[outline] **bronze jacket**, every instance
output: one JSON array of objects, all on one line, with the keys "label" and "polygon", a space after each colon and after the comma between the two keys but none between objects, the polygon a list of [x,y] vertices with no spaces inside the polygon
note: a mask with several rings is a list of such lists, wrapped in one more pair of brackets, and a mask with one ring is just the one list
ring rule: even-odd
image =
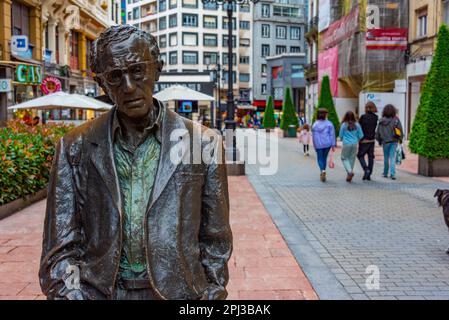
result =
[{"label": "bronze jacket", "polygon": [[[151,285],[162,299],[224,299],[228,295],[225,287],[228,281],[227,263],[232,251],[232,235],[229,223],[229,203],[227,177],[221,136],[214,133],[207,140],[195,139],[194,131],[206,132],[204,128],[166,108],[163,116],[161,132],[161,153],[152,195],[145,217],[145,248]],[[50,300],[70,297],[74,276],[79,276],[82,299],[112,299],[115,290],[122,245],[122,210],[120,191],[113,156],[111,130],[114,108],[102,116],[73,130],[61,139],[57,147],[50,178],[43,238],[43,249],[39,274],[41,288]],[[209,152],[213,161],[190,163],[171,161],[170,154],[174,152],[185,160],[193,160],[195,148]],[[180,142],[190,140],[189,147],[180,148]],[[218,148],[211,148],[210,140],[217,144]]]}]

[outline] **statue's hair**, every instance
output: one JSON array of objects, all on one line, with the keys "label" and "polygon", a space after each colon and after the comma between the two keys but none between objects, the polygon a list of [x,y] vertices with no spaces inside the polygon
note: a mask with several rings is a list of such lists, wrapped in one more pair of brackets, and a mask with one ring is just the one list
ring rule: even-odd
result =
[{"label": "statue's hair", "polygon": [[101,64],[102,56],[106,50],[110,45],[124,41],[133,36],[142,39],[148,43],[148,48],[152,56],[157,60],[159,59],[159,55],[160,53],[156,38],[150,34],[142,30],[130,25],[116,25],[110,27],[103,31],[97,39],[93,43],[90,52],[90,56],[91,68],[93,72],[97,73],[101,72]]}]

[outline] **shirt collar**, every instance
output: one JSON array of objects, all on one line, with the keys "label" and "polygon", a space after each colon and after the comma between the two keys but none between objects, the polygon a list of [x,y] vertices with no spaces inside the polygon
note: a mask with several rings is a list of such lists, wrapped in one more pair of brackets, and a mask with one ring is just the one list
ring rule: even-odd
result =
[{"label": "shirt collar", "polygon": [[[157,99],[153,98],[154,105],[157,109],[156,121],[150,121],[150,125],[145,129],[145,137],[152,133],[154,133],[157,140],[161,143],[162,139],[162,120],[164,111],[164,107],[162,103],[160,103]],[[112,129],[112,135],[114,142],[118,134],[122,134],[119,120],[118,119],[117,110],[115,110],[113,118]],[[152,114],[149,115],[154,119],[155,116]]]}]

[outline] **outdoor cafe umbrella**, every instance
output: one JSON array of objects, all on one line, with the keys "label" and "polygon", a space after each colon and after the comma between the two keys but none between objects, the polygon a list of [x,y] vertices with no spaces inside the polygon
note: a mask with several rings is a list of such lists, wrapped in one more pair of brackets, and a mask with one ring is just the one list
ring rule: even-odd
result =
[{"label": "outdoor cafe umbrella", "polygon": [[161,91],[154,95],[155,98],[163,102],[175,100],[200,101],[215,101],[214,97],[207,95],[184,86],[179,85],[175,85]]},{"label": "outdoor cafe umbrella", "polygon": [[86,109],[90,110],[99,111],[106,111],[111,109],[112,105],[103,102],[90,97],[77,94],[69,94],[61,91],[55,93],[36,98],[25,102],[8,107],[8,109],[14,109],[12,110],[23,109],[39,109],[44,110],[66,108]]}]

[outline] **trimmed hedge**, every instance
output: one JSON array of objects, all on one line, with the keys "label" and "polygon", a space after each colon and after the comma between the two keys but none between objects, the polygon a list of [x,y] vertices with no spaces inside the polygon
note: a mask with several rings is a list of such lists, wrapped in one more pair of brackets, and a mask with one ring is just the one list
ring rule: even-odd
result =
[{"label": "trimmed hedge", "polygon": [[449,58],[449,29],[443,24],[439,30],[437,46],[430,70],[425,81],[420,101],[411,131],[409,146],[412,152],[432,160],[438,159],[449,158]]},{"label": "trimmed hedge", "polygon": [[263,123],[263,127],[266,129],[273,129],[276,127],[276,123],[274,115],[274,108],[273,97],[271,96],[270,95],[267,101],[265,110],[264,114]]},{"label": "trimmed hedge", "polygon": [[337,138],[340,128],[340,122],[336,111],[331,92],[330,83],[330,79],[326,74],[322,80],[320,94],[317,107],[314,112],[313,121],[311,122],[316,122],[317,110],[323,108],[328,110],[328,120],[332,122],[334,126],[336,133]]},{"label": "trimmed hedge", "polygon": [[293,104],[293,100],[291,94],[291,89],[290,87],[286,87],[284,99],[283,103],[282,114],[281,120],[280,127],[283,130],[288,130],[289,125],[294,125],[297,129],[299,126],[299,120],[297,115]]},{"label": "trimmed hedge", "polygon": [[49,124],[47,125],[40,125],[31,127],[18,120],[7,122],[7,127],[0,128],[0,173],[0,205],[2,205],[27,195],[34,193],[46,187],[48,180],[57,141],[67,132],[73,128],[73,126]]}]

